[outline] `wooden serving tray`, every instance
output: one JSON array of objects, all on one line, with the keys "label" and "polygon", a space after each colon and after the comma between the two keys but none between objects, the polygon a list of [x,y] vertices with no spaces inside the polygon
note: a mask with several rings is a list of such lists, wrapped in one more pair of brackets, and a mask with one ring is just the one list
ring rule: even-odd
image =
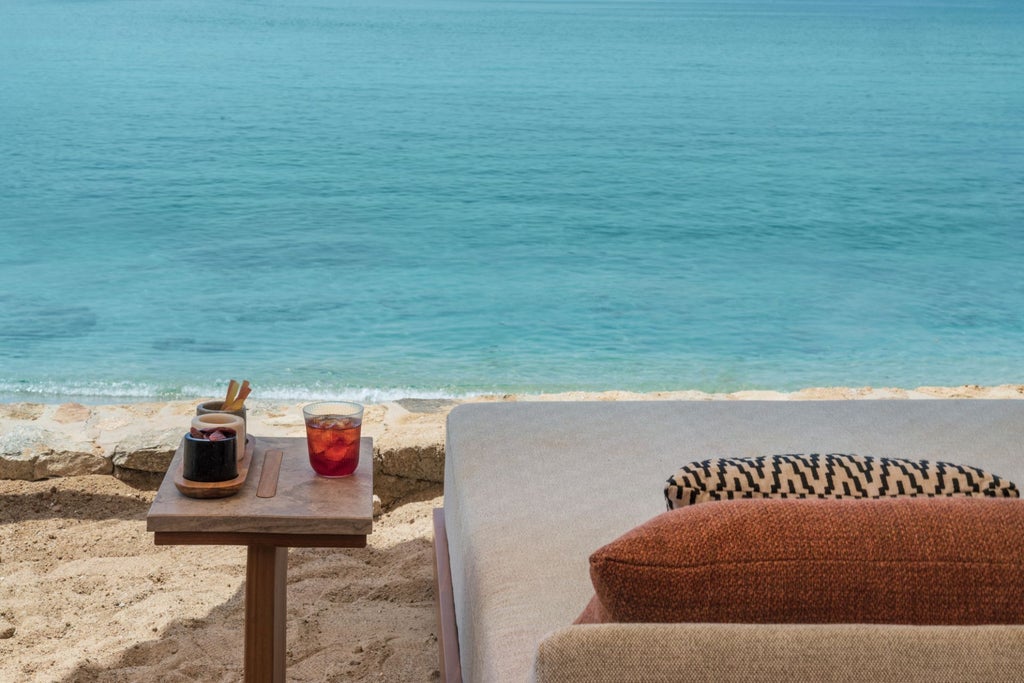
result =
[{"label": "wooden serving tray", "polygon": [[184,437],[178,449],[182,454],[175,472],[174,481],[175,486],[182,495],[193,498],[219,498],[235,495],[245,483],[254,453],[254,438],[247,434],[244,454],[243,458],[237,463],[238,476],[230,480],[218,482],[199,482],[183,478],[183,447]]}]

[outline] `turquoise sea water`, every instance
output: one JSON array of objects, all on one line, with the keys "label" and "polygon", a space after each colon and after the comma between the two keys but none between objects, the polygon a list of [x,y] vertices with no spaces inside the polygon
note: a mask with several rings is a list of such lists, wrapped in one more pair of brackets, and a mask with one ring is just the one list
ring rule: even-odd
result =
[{"label": "turquoise sea water", "polygon": [[913,386],[1024,381],[1024,2],[806,0],[735,2],[392,0],[270,3],[226,0],[9,0],[0,9],[0,398],[98,400],[219,394],[228,377],[249,378],[263,398],[438,396],[497,391],[794,388],[818,385]]}]

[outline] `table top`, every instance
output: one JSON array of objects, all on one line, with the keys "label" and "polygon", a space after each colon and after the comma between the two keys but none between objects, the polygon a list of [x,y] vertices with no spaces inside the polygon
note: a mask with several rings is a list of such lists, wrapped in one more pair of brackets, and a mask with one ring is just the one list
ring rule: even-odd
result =
[{"label": "table top", "polygon": [[[212,533],[316,535],[366,535],[372,532],[373,452],[371,437],[361,438],[359,467],[352,476],[341,478],[327,478],[316,475],[309,464],[305,437],[257,438],[251,465],[244,485],[236,495],[224,498],[200,499],[186,497],[177,490],[173,480],[183,457],[181,447],[177,450],[147,515],[147,531],[161,533],[167,532],[193,534]],[[270,499],[256,496],[266,451],[279,448],[283,453],[276,495]]]}]

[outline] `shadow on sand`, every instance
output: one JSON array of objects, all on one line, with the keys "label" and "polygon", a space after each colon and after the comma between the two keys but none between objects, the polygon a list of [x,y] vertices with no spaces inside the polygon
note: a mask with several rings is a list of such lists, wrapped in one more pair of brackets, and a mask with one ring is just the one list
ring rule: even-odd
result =
[{"label": "shadow on sand", "polygon": [[31,493],[16,493],[0,494],[0,523],[19,523],[34,520],[69,518],[88,520],[118,519],[127,520],[144,520],[152,500],[152,494],[142,493],[120,495],[68,489],[59,490],[54,486],[48,489]]}]

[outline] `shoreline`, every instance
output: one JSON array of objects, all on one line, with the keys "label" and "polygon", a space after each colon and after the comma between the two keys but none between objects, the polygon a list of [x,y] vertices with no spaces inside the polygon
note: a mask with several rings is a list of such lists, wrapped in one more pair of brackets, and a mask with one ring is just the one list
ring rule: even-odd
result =
[{"label": "shoreline", "polygon": [[[680,389],[641,391],[626,389],[591,390],[585,389],[533,392],[498,391],[468,392],[464,394],[444,394],[436,392],[402,392],[398,390],[363,390],[371,394],[384,394],[381,399],[361,400],[357,397],[345,395],[327,398],[314,395],[307,397],[281,397],[261,398],[257,386],[249,399],[271,404],[305,403],[330,400],[362,402],[366,405],[377,405],[407,400],[427,400],[465,402],[505,400],[568,400],[563,397],[663,397],[686,400],[690,397],[701,397],[711,400],[729,398],[740,399],[763,395],[784,398],[798,398],[820,393],[853,396],[923,398],[948,398],[960,393],[968,397],[991,397],[1008,393],[1024,393],[1024,384],[1010,383],[999,384],[922,385],[915,387],[856,385],[826,385],[806,386],[791,390],[775,389],[743,389],[732,391],[706,391],[698,389]],[[164,398],[157,396],[118,396],[41,394],[33,397],[0,392],[0,405],[30,404],[39,405],[60,405],[66,403],[79,403],[89,406],[135,405],[157,403],[172,403],[211,400],[211,396]]]},{"label": "shoreline", "polygon": [[[557,397],[665,397],[683,400],[715,400],[725,398],[743,399],[757,396],[802,398],[812,394],[905,398],[948,397],[958,393],[971,397],[986,397],[1022,389],[1024,384],[1011,383],[1000,384],[921,385],[914,387],[858,385],[815,385],[789,389],[742,389],[730,391],[708,391],[697,389],[634,390],[628,389],[570,389],[550,391],[469,391],[462,393],[392,389],[353,389],[351,393],[320,395],[314,391],[306,395],[292,394],[280,396],[260,397],[258,386],[250,399],[272,404],[309,403],[319,401],[354,401],[369,406],[408,400],[427,400],[463,402],[506,400],[563,400]],[[21,394],[0,391],[0,406],[17,404],[54,405],[77,403],[88,406],[113,406],[212,400],[212,396],[190,394],[167,397],[156,395],[118,395],[62,393]],[[572,398],[564,400],[589,400]]]}]

